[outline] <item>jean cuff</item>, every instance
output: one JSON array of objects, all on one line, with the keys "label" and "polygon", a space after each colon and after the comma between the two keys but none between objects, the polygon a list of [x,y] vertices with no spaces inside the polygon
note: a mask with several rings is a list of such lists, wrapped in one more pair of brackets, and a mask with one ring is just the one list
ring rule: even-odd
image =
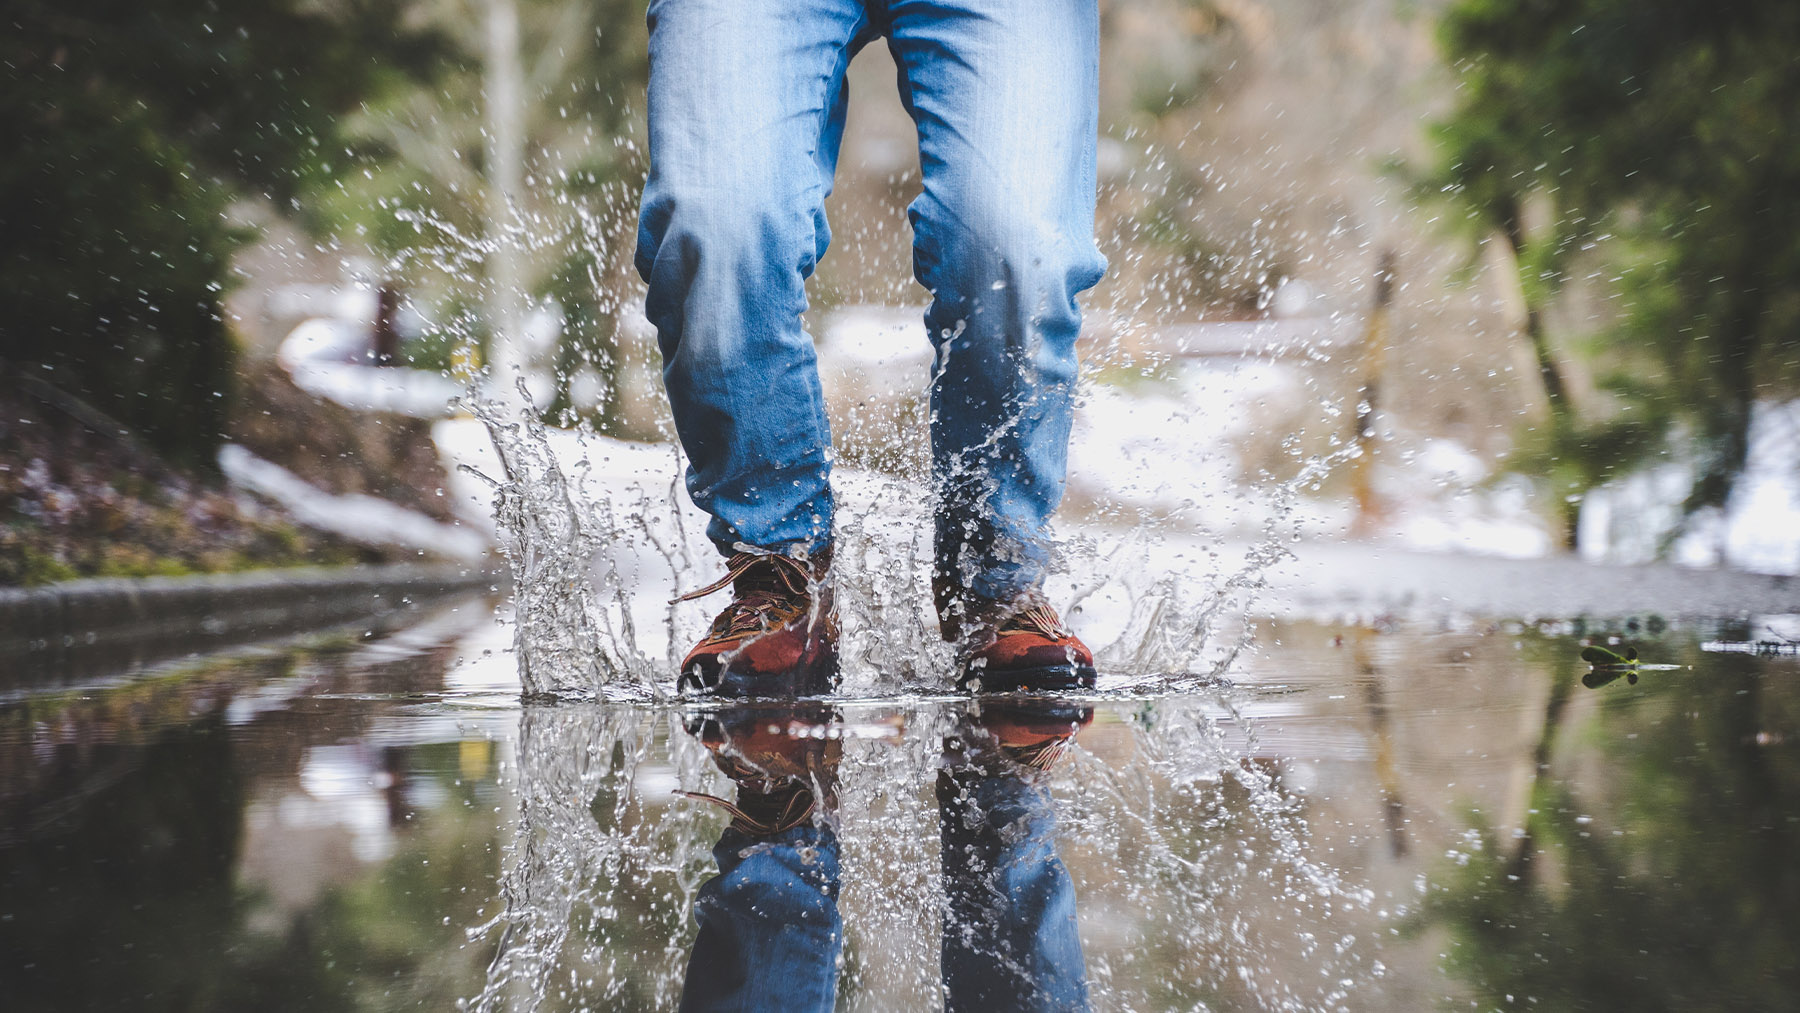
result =
[{"label": "jean cuff", "polygon": [[809,539],[798,539],[765,546],[754,546],[741,542],[731,542],[713,541],[714,546],[721,556],[728,558],[740,552],[764,553],[790,556],[796,558],[806,558],[833,544],[830,537],[821,536]]}]

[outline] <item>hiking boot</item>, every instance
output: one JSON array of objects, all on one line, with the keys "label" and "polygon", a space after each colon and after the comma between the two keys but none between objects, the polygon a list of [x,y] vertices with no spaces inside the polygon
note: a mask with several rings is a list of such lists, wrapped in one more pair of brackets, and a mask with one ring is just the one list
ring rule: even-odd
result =
[{"label": "hiking boot", "polygon": [[1047,772],[1062,759],[1080,731],[1092,722],[1093,708],[1054,699],[1024,698],[1008,699],[1005,703],[983,702],[978,711],[964,715],[957,734],[945,740],[946,764],[953,769],[966,767],[991,771],[1007,768],[1024,775]]},{"label": "hiking boot", "polygon": [[738,707],[693,721],[688,728],[712,753],[715,765],[737,785],[735,802],[700,792],[679,791],[682,795],[719,805],[733,815],[731,827],[750,837],[768,837],[822,817],[828,824],[836,809],[837,769],[841,755],[841,739],[828,734],[833,716],[829,708]]},{"label": "hiking boot", "polygon": [[831,588],[826,579],[831,553],[828,547],[803,558],[767,552],[739,552],[730,557],[726,576],[713,584],[673,599],[677,602],[700,598],[731,586],[734,600],[716,616],[708,633],[688,653],[681,666],[677,689],[732,697],[817,695],[833,690],[838,674],[837,623]]},{"label": "hiking boot", "polygon": [[1092,653],[1065,625],[1040,591],[1029,591],[1006,602],[987,601],[958,591],[940,579],[934,587],[943,639],[958,644],[958,684],[975,692],[1049,691],[1093,688],[1097,677]]}]

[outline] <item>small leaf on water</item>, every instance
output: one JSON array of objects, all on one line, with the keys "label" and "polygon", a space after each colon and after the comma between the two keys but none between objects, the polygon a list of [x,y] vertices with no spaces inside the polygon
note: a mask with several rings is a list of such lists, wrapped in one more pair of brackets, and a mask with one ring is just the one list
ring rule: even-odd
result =
[{"label": "small leaf on water", "polygon": [[[1613,665],[1626,663],[1627,659],[1606,648],[1596,645],[1591,645],[1582,649],[1580,656],[1583,660],[1595,665]],[[1635,650],[1630,657],[1635,661]]]},{"label": "small leaf on water", "polygon": [[1620,669],[1608,667],[1602,667],[1591,670],[1582,676],[1581,681],[1583,685],[1589,689],[1598,689],[1615,681],[1626,673]]}]

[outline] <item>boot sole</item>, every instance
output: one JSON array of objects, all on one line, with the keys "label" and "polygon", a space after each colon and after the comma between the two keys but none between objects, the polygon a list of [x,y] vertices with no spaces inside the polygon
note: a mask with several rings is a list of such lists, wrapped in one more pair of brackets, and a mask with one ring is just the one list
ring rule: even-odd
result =
[{"label": "boot sole", "polygon": [[961,684],[964,688],[976,693],[1053,692],[1093,689],[1096,683],[1098,672],[1091,666],[1083,665],[1071,666],[1067,664],[997,671],[969,670],[964,673]]},{"label": "boot sole", "polygon": [[783,698],[827,695],[835,691],[839,683],[840,671],[837,654],[830,655],[811,664],[777,673],[745,673],[732,671],[728,665],[709,685],[704,674],[696,665],[682,672],[677,681],[678,694],[734,699]]}]

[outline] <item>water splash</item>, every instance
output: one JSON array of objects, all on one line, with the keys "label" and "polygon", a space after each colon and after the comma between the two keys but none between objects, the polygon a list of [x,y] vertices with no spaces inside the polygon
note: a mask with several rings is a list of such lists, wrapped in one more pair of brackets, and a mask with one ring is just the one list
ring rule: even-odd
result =
[{"label": "water splash", "polygon": [[[608,704],[527,704],[515,792],[521,803],[502,871],[502,909],[470,935],[496,948],[483,991],[468,1002],[471,1009],[673,1008],[694,932],[690,911],[722,821],[712,810],[674,797],[675,787],[730,796],[733,790],[682,726],[682,713],[658,702],[681,649],[705,620],[704,610],[663,605],[676,589],[712,579],[718,561],[681,493],[677,453],[551,430],[511,408],[473,403],[502,461],[497,519],[515,576],[516,640],[527,697],[607,699]],[[1284,787],[1222,680],[1253,645],[1248,613],[1299,530],[1294,500],[1355,450],[1343,446],[1305,464],[1291,480],[1270,483],[1261,533],[1237,554],[1211,551],[1212,570],[1148,563],[1177,556],[1182,540],[1221,541],[1165,521],[1118,530],[1082,526],[1057,546],[1050,585],[1061,606],[1108,632],[1099,652],[1109,689],[1131,698],[1100,701],[1102,746],[1076,750],[1052,783],[1064,816],[1060,844],[1097,926],[1125,917],[1150,950],[1085,930],[1095,1001],[1124,1008],[1225,1005],[1278,1010],[1337,1010],[1380,969],[1356,935],[1367,930],[1369,898],[1312,856],[1301,800]],[[927,605],[931,495],[919,482],[840,467],[837,551],[846,674],[830,734],[842,736],[840,830],[847,939],[839,996],[845,1008],[894,1008],[938,995],[937,939],[941,927],[938,812],[929,795],[946,739],[973,704],[919,696],[943,691],[950,661]],[[1273,924],[1248,913],[1275,911]]]},{"label": "water splash", "polygon": [[657,694],[660,683],[649,660],[637,646],[629,592],[605,546],[618,540],[620,529],[610,500],[590,501],[564,473],[542,422],[530,411],[509,411],[507,404],[472,396],[463,405],[485,425],[501,464],[501,479],[467,469],[494,488],[497,539],[512,572],[516,652],[525,697],[630,698]]},{"label": "water splash", "polygon": [[[527,706],[521,720],[515,791],[519,806],[501,874],[501,909],[489,922],[469,930],[470,940],[488,940],[495,948],[482,991],[461,1007],[476,1010],[560,1008],[668,1008],[674,1005],[685,950],[687,913],[704,872],[707,813],[695,805],[669,805],[667,790],[657,790],[672,775],[684,784],[698,781],[707,754],[684,735],[667,735],[671,714],[617,703],[606,705]],[[659,741],[670,748],[652,754]]]},{"label": "water splash", "polygon": [[[1104,703],[1049,781],[1059,812],[1058,851],[1074,878],[1093,997],[1100,1008],[1230,1007],[1281,1010],[1339,1010],[1380,968],[1358,935],[1370,931],[1371,894],[1345,882],[1312,854],[1302,798],[1286,788],[1229,694]],[[502,872],[503,909],[469,935],[496,948],[484,989],[466,1005],[475,1010],[673,1008],[682,992],[696,890],[713,871],[709,852],[726,819],[717,809],[674,796],[676,787],[731,796],[732,788],[668,706],[615,704],[529,705],[522,719],[514,793],[520,806]],[[825,733],[841,739],[839,832],[846,934],[839,1007],[851,1009],[933,1008],[939,994],[938,945],[943,885],[938,863],[939,817],[932,788],[947,739],[978,703],[845,703]]]},{"label": "water splash", "polygon": [[[496,494],[496,526],[514,578],[515,638],[527,697],[648,699],[666,695],[683,648],[701,635],[712,606],[668,603],[680,591],[714,580],[720,563],[680,488],[682,461],[677,451],[544,426],[533,414],[508,404],[471,397],[465,406],[482,422],[496,449],[502,476],[487,479]],[[1226,673],[1253,641],[1247,615],[1268,586],[1268,571],[1289,557],[1301,523],[1294,501],[1356,450],[1347,444],[1308,462],[1288,481],[1267,482],[1261,533],[1234,553],[1205,548],[1212,568],[1203,571],[1181,562],[1184,553],[1223,539],[1182,527],[1178,516],[1151,518],[1123,531],[1092,524],[1078,525],[1054,549],[1048,586],[1054,600],[1089,637],[1113,688],[1168,692],[1205,685]],[[940,691],[949,682],[950,650],[938,639],[928,600],[932,493],[916,480],[839,467],[832,478],[838,501],[836,580],[843,620],[844,696]]]}]

